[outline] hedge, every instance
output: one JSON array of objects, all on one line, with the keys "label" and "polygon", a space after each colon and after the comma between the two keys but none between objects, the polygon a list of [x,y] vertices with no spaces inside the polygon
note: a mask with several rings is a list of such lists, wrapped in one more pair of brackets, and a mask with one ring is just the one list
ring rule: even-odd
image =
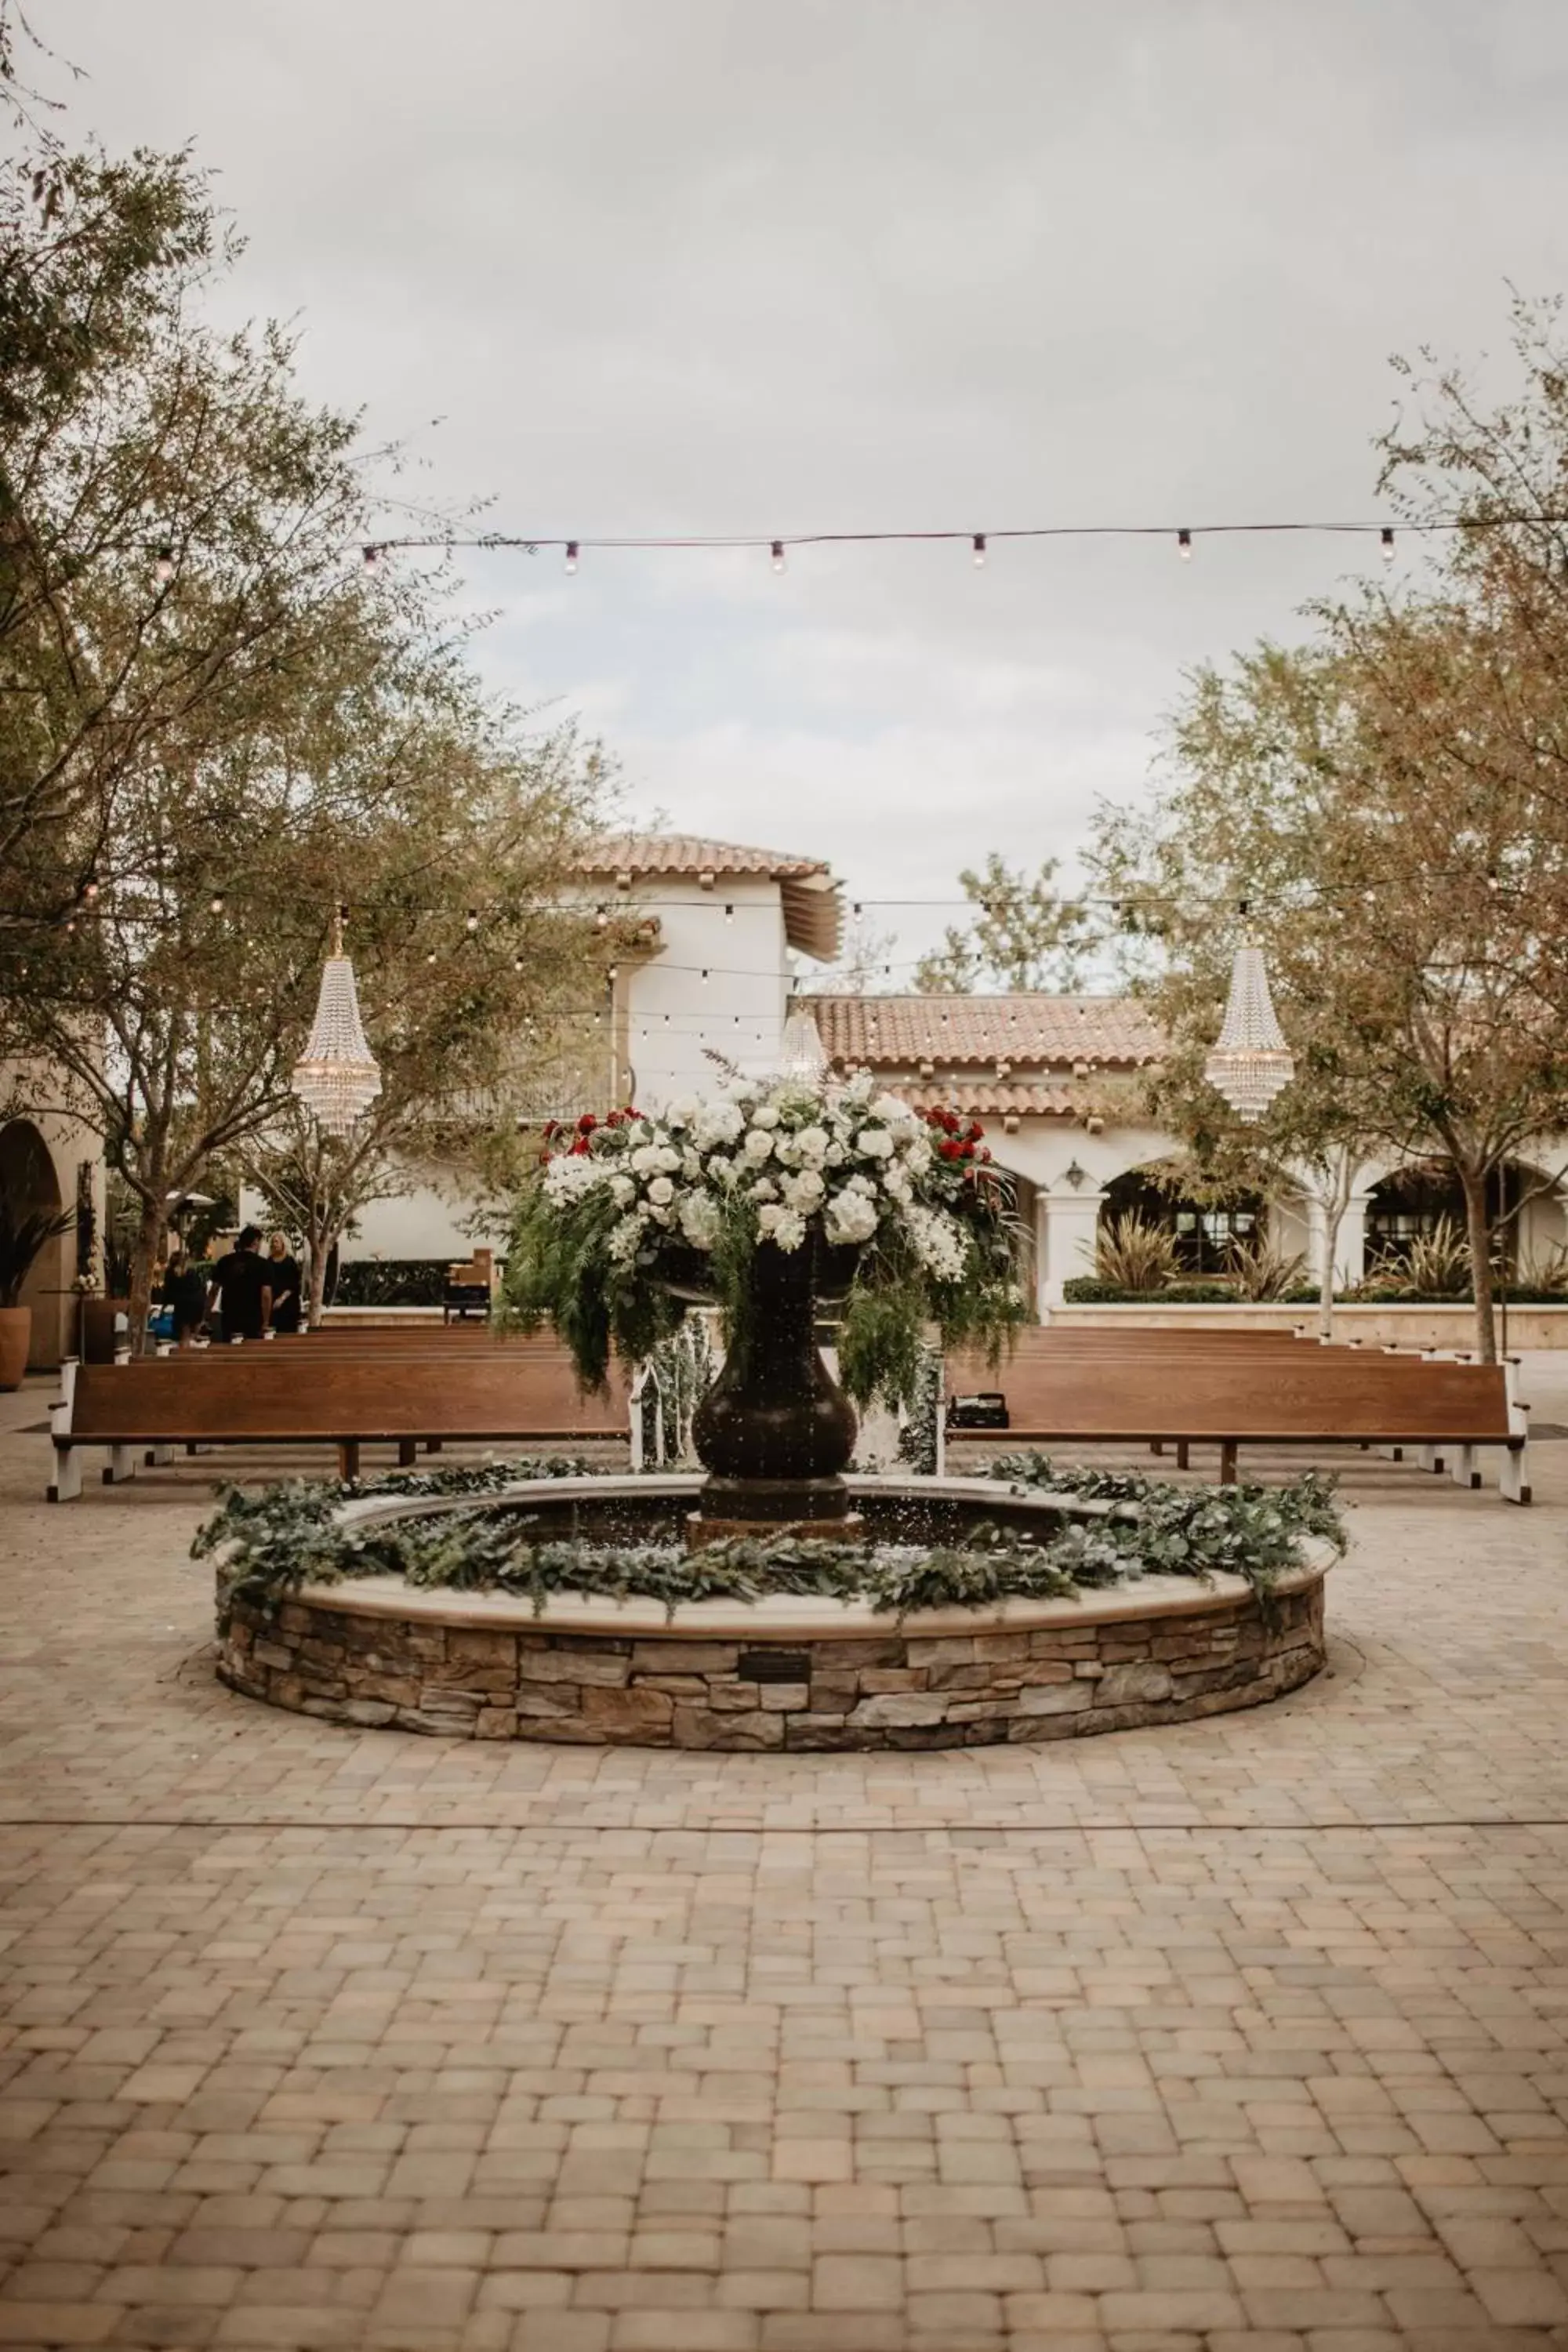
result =
[{"label": "hedge", "polygon": [[332,1305],[350,1307],[437,1307],[442,1306],[450,1260],[368,1258],[344,1262],[340,1266]]}]

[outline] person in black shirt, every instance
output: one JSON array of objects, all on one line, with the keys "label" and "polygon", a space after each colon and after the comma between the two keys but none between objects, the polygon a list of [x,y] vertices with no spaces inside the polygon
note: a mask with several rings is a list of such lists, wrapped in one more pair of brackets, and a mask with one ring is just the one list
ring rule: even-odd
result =
[{"label": "person in black shirt", "polygon": [[269,1323],[272,1295],[268,1268],[258,1254],[260,1229],[249,1224],[238,1234],[235,1249],[217,1263],[208,1300],[209,1314],[215,1303],[220,1306],[224,1341],[259,1339]]},{"label": "person in black shirt", "polygon": [[300,1326],[300,1269],[283,1233],[275,1231],[270,1239],[269,1256],[264,1268],[272,1291],[271,1327],[279,1333],[297,1333]]},{"label": "person in black shirt", "polygon": [[174,1338],[179,1346],[187,1348],[204,1318],[207,1286],[199,1270],[193,1265],[184,1245],[176,1244],[171,1250],[160,1292],[160,1302],[173,1309]]}]

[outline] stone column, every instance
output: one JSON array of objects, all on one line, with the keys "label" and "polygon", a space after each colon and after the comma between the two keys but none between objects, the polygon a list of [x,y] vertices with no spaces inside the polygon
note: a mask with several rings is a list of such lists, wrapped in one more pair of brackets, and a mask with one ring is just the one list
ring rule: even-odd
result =
[{"label": "stone column", "polygon": [[[1334,1287],[1339,1291],[1362,1280],[1365,1264],[1365,1219],[1372,1193],[1368,1191],[1352,1193],[1340,1223],[1336,1239]],[[1302,1200],[1309,1234],[1309,1277],[1315,1286],[1319,1278],[1326,1219],[1325,1208],[1320,1200],[1310,1195]]]},{"label": "stone column", "polygon": [[1065,1281],[1092,1274],[1094,1244],[1103,1193],[1099,1186],[1088,1181],[1080,1191],[1063,1186],[1041,1190],[1037,1196],[1037,1310],[1043,1314],[1051,1307],[1061,1304]]}]

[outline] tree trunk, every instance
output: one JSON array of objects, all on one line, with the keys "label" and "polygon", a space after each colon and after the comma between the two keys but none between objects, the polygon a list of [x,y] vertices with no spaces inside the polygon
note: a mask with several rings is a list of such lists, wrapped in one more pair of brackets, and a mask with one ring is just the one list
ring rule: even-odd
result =
[{"label": "tree trunk", "polygon": [[1481,1361],[1493,1364],[1497,1360],[1493,1279],[1490,1252],[1490,1228],[1487,1207],[1485,1173],[1462,1165],[1458,1171],[1465,1195],[1468,1244],[1471,1264],[1478,1351]]},{"label": "tree trunk", "polygon": [[166,1209],[160,1192],[155,1192],[151,1198],[144,1198],[132,1252],[129,1307],[131,1352],[139,1357],[145,1349],[151,1307],[153,1272],[166,1221]]},{"label": "tree trunk", "polygon": [[320,1328],[324,1319],[324,1297],[326,1276],[333,1248],[341,1237],[342,1226],[334,1226],[330,1220],[319,1224],[311,1218],[307,1224],[310,1267],[308,1293],[308,1328]]},{"label": "tree trunk", "polygon": [[1320,1271],[1319,1329],[1323,1339],[1331,1339],[1333,1333],[1333,1308],[1337,1238],[1347,1205],[1336,1189],[1334,1195],[1323,1202],[1323,1229],[1322,1257]]}]

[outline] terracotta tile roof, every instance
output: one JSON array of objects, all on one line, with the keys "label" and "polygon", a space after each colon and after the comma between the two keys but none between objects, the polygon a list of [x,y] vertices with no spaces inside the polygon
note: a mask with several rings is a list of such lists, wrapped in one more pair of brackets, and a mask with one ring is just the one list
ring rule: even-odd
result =
[{"label": "terracotta tile roof", "polygon": [[839,953],[841,918],[838,887],[826,860],[689,835],[647,833],[602,835],[577,867],[584,876],[627,877],[634,884],[659,876],[685,878],[760,877],[779,882],[789,944],[819,961],[832,961]]},{"label": "terracotta tile roof", "polygon": [[1079,1061],[1092,1067],[1131,1067],[1154,1060],[1162,1049],[1162,1035],[1136,999],[1114,997],[1075,997],[1027,992],[1005,995],[816,995],[809,999],[829,1059],[882,1068],[916,1068],[926,1060],[946,1067],[1008,1062],[1015,1070],[1069,1070]]},{"label": "terracotta tile roof", "polygon": [[952,1084],[896,1084],[891,1090],[919,1108],[944,1108],[973,1119],[1002,1121],[1010,1117],[1082,1117],[1082,1107],[1068,1088],[1037,1085],[976,1083],[960,1076]]}]

